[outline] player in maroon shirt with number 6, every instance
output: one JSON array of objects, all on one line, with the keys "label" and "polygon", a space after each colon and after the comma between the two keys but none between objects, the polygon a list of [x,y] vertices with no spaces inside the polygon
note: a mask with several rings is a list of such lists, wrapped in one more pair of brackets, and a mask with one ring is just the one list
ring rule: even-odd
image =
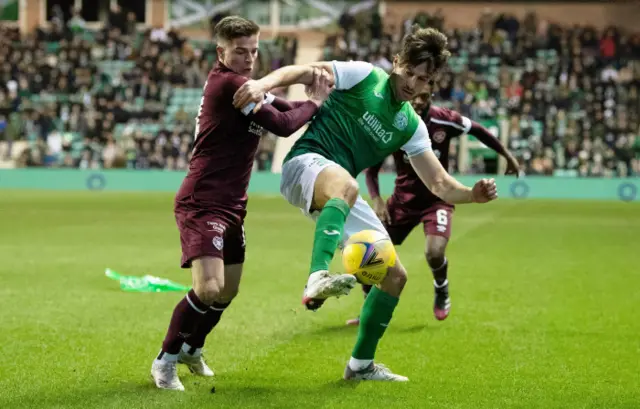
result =
[{"label": "player in maroon shirt with number 6", "polygon": [[[402,151],[393,154],[397,175],[394,192],[386,204],[380,196],[378,180],[378,176],[382,163],[365,170],[368,190],[373,202],[373,206],[388,232],[393,244],[400,245],[417,224],[423,223],[426,240],[426,259],[434,278],[435,297],[433,311],[437,320],[445,320],[450,312],[450,301],[447,275],[448,265],[445,252],[451,232],[451,221],[455,207],[443,201],[426,188],[413,169]],[[427,126],[434,151],[445,169],[448,169],[448,158],[451,139],[468,133],[507,159],[507,174],[519,174],[518,162],[514,157],[486,128],[455,111],[431,105],[431,89],[416,98],[412,103],[417,113],[421,114]],[[359,325],[359,318],[348,320],[347,325]],[[366,297],[371,286],[362,285]]]},{"label": "player in maroon shirt with number 6", "polygon": [[318,70],[306,91],[311,100],[291,103],[267,94],[261,109],[254,114],[250,105],[237,110],[233,104],[233,95],[250,77],[258,52],[259,28],[255,23],[240,17],[233,16],[222,19],[216,27],[218,61],[207,77],[196,122],[195,141],[188,172],[175,198],[174,212],[180,235],[182,250],[181,268],[191,268],[193,287],[174,309],[169,327],[159,354],[152,364],[151,375],[157,387],[162,389],[185,390],[177,374],[176,363],[183,363],[196,375],[213,377],[213,373],[203,360],[201,352],[206,337],[220,320],[222,314],[238,291],[245,254],[245,234],[243,223],[246,213],[248,185],[260,137],[268,131],[280,136],[289,136],[310,120],[331,91],[329,79]]}]

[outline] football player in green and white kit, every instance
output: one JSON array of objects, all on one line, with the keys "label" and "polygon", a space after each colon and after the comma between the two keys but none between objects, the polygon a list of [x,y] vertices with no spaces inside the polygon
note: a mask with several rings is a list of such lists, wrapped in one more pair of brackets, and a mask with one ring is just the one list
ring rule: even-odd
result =
[{"label": "football player in green and white kit", "polygon": [[[445,201],[454,204],[490,202],[498,197],[494,180],[481,179],[471,188],[462,185],[446,172],[433,152],[426,126],[409,102],[431,81],[446,64],[449,56],[446,37],[436,29],[414,27],[411,33],[404,37],[400,53],[394,58],[392,75],[365,62],[322,62],[305,65],[283,67],[259,80],[246,82],[233,97],[236,108],[246,108],[254,104],[254,110],[259,110],[267,92],[274,88],[296,84],[312,84],[319,68],[332,78],[335,88],[300,139],[296,142],[284,161],[281,182],[281,193],[293,205],[299,208],[316,222],[316,226],[308,280],[302,302],[311,310],[318,309],[328,297],[346,294],[355,286],[355,277],[347,274],[330,274],[328,269],[337,247],[351,235],[368,228],[388,235],[373,209],[359,196],[359,185],[355,178],[363,170],[378,163],[398,149],[404,150],[420,178],[430,190]],[[362,308],[357,341],[345,370],[344,379],[404,381],[408,379],[373,361],[377,346],[389,323],[407,279],[406,271],[399,259],[381,284],[371,290]]]}]

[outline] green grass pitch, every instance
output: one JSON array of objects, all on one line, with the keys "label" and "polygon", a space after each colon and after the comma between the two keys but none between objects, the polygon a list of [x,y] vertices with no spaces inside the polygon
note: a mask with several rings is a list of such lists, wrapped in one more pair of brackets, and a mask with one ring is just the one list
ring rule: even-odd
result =
[{"label": "green grass pitch", "polygon": [[153,274],[189,284],[189,273],[179,269],[179,241],[173,218],[171,194],[0,191],[0,408],[430,408],[637,408],[640,402],[640,207],[637,203],[525,201],[500,200],[492,204],[459,206],[453,222],[453,238],[448,249],[453,312],[445,322],[436,322],[431,312],[432,284],[423,254],[424,238],[418,228],[398,251],[411,276],[376,359],[411,379],[408,384],[344,383],[340,379],[355,339],[357,329],[344,327],[344,321],[358,313],[362,300],[360,291],[327,303],[317,314],[304,311],[300,301],[310,255],[313,224],[279,197],[251,197],[247,222],[248,253],[241,292],[206,343],[205,354],[217,374],[214,379],[196,378],[181,368],[186,393],[157,391],[149,379],[150,364],[161,344],[173,308],[182,293],[128,294],[103,275],[105,267],[130,275]]}]

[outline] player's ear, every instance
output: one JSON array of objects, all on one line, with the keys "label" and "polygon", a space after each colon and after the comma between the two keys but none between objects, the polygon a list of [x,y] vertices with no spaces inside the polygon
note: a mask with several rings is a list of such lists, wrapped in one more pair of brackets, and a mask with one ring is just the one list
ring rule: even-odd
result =
[{"label": "player's ear", "polygon": [[399,64],[399,58],[398,54],[396,54],[393,59],[393,70],[396,70],[398,68]]}]

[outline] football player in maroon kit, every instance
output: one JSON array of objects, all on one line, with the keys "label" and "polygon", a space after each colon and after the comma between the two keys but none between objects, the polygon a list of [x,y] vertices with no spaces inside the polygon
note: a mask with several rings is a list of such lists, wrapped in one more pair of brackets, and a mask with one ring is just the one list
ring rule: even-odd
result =
[{"label": "football player in maroon kit", "polygon": [[[436,319],[443,320],[447,318],[451,306],[447,276],[448,270],[448,262],[445,252],[451,233],[451,223],[454,210],[454,206],[445,202],[428,190],[420,180],[402,151],[396,151],[393,156],[395,162],[397,175],[393,194],[386,203],[380,196],[378,178],[382,163],[365,170],[367,187],[373,202],[373,208],[383,223],[394,245],[400,245],[418,224],[423,223],[426,240],[426,259],[434,278],[435,299],[433,309]],[[468,133],[507,159],[507,174],[519,175],[518,160],[486,128],[455,111],[431,105],[431,90],[428,85],[428,91],[415,98],[411,103],[424,120],[430,136],[434,153],[438,156],[444,168],[448,170],[449,147],[452,139]],[[347,320],[347,325],[359,325],[359,318]],[[366,297],[372,286],[362,285]]]},{"label": "football player in maroon kit", "polygon": [[318,70],[307,90],[310,100],[301,102],[289,102],[267,94],[259,112],[252,112],[250,105],[237,110],[233,104],[233,95],[241,85],[250,79],[258,52],[259,28],[254,22],[235,16],[222,19],[215,27],[218,61],[209,74],[205,84],[196,124],[194,147],[187,174],[175,197],[174,211],[182,248],[181,268],[191,268],[193,287],[175,308],[160,353],[152,363],[151,374],[157,387],[162,389],[185,390],[177,374],[176,363],[183,363],[196,375],[213,377],[213,373],[203,360],[201,351],[206,337],[218,322],[238,290],[245,254],[245,234],[243,223],[246,213],[248,185],[260,137],[268,131],[280,136],[289,136],[310,120],[332,90],[329,78]]}]

